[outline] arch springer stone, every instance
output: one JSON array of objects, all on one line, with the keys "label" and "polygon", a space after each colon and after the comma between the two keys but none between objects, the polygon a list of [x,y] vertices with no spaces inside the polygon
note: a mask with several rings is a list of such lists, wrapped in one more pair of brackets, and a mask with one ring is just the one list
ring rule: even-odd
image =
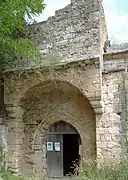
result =
[{"label": "arch springer stone", "polygon": [[101,114],[104,113],[104,102],[101,100],[91,100],[90,103],[91,104],[93,108],[95,113],[97,114]]}]

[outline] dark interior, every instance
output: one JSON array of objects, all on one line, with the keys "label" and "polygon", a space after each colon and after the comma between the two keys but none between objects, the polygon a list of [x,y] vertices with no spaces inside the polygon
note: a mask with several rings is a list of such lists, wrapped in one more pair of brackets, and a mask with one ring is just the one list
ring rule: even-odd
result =
[{"label": "dark interior", "polygon": [[79,135],[77,134],[67,134],[63,135],[63,172],[64,176],[68,176],[67,175],[69,176],[78,172],[76,172],[76,167],[80,166],[79,165],[79,157],[80,159],[79,154]]}]

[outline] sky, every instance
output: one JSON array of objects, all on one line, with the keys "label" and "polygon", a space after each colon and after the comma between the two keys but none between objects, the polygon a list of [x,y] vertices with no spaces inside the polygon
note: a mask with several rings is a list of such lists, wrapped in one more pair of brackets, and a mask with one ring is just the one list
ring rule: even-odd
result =
[{"label": "sky", "polygon": [[[105,11],[106,20],[108,29],[109,39],[114,42],[120,43],[124,42],[128,42],[128,0],[103,0],[103,4]],[[44,0],[46,7],[44,11],[37,19],[38,23],[39,22],[46,20],[49,16],[53,16],[55,14],[55,10],[61,9],[62,8],[69,4],[71,0]]]}]

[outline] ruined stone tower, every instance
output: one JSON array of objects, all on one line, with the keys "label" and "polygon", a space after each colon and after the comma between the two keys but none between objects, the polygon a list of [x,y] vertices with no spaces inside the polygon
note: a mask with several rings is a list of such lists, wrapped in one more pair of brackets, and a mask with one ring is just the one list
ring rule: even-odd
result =
[{"label": "ruined stone tower", "polygon": [[[123,62],[122,58],[124,54],[120,53],[121,56],[108,54],[103,55],[103,50],[104,44],[107,39],[107,31],[102,3],[102,0],[72,0],[70,4],[63,9],[56,12],[54,17],[49,17],[47,21],[32,26],[30,33],[30,37],[36,39],[38,43],[38,47],[41,52],[41,58],[40,67],[33,69],[26,67],[27,75],[21,68],[14,70],[9,70],[5,72],[5,103],[9,114],[8,123],[8,132],[7,143],[8,159],[7,157],[8,166],[20,172],[45,174],[51,177],[61,177],[71,172],[70,166],[73,160],[79,160],[79,166],[84,168],[88,159],[96,160],[116,158],[121,156],[125,151],[125,102],[125,97],[122,93],[124,89],[124,75]],[[122,69],[117,69],[119,62]],[[52,74],[50,70],[53,61]]]}]

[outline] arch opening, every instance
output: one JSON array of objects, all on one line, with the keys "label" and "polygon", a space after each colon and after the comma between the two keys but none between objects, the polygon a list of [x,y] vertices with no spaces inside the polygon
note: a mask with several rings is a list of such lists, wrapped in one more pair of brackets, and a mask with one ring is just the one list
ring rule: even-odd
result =
[{"label": "arch opening", "polygon": [[49,177],[55,177],[70,176],[75,174],[78,173],[78,168],[80,164],[80,155],[79,151],[81,143],[81,139],[79,134],[75,128],[70,124],[63,121],[61,121],[54,124],[48,129],[47,136],[47,161],[48,173]]},{"label": "arch opening", "polygon": [[[45,84],[41,84],[37,86],[31,88],[25,93],[20,102],[23,110],[22,118],[24,123],[24,128],[23,130],[25,138],[23,140],[23,144],[24,148],[22,153],[24,158],[22,158],[24,164],[21,171],[26,173],[26,171],[32,173],[36,173],[40,174],[43,172],[47,175],[49,175],[48,171],[47,156],[47,142],[51,142],[48,138],[50,134],[55,142],[61,139],[55,139],[53,138],[58,138],[61,136],[64,147],[61,147],[64,152],[65,150],[65,155],[64,159],[69,156],[66,151],[69,150],[69,154],[74,154],[70,152],[76,153],[74,160],[78,159],[77,165],[84,166],[84,161],[91,159],[95,160],[96,156],[96,135],[95,118],[95,114],[93,109],[90,103],[87,98],[83,95],[79,89],[73,85],[66,82],[59,81],[53,82],[48,82]],[[76,168],[70,169],[70,164],[73,160],[69,162],[61,163],[62,166],[61,171],[61,177],[67,174],[73,174],[75,169]],[[54,178],[59,176],[54,170],[55,174],[51,174]],[[75,152],[72,148],[73,145],[76,149]],[[71,143],[69,142],[73,142],[73,144],[70,148]],[[55,164],[53,168],[56,168]],[[68,165],[64,165],[67,163]],[[63,167],[65,166],[65,170]]]}]

